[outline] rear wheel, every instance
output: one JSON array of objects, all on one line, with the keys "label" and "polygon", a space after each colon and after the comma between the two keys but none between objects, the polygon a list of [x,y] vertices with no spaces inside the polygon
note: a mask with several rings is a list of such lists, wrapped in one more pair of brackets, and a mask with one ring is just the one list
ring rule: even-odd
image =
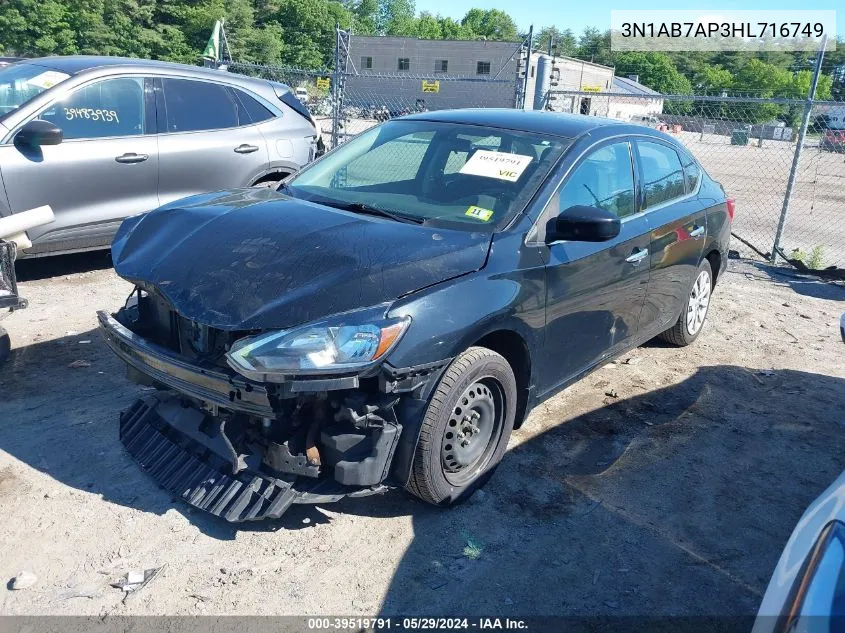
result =
[{"label": "rear wheel", "polygon": [[712,290],[712,270],[708,260],[704,259],[700,265],[679,318],[673,327],[660,334],[660,338],[675,345],[684,346],[691,344],[698,336],[703,328],[709,306]]},{"label": "rear wheel", "polygon": [[514,424],[517,395],[516,381],[511,367],[502,356],[486,348],[472,347],[457,357],[447,369],[430,400],[423,421],[407,488],[412,494],[432,504],[449,505],[462,501],[487,481],[500,461],[505,450]]}]

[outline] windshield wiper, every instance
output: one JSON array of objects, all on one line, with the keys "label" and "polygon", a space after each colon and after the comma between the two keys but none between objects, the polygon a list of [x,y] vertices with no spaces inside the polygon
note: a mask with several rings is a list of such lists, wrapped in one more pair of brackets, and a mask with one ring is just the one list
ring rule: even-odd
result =
[{"label": "windshield wiper", "polygon": [[426,220],[419,217],[400,214],[377,207],[358,202],[350,203],[335,201],[330,202],[326,201],[323,204],[351,212],[380,217],[388,218],[398,222],[421,224]]}]

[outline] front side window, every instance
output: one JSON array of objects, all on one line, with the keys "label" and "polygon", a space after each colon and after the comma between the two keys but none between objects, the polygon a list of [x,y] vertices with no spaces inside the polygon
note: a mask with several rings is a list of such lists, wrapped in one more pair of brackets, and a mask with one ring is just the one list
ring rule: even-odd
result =
[{"label": "front side window", "polygon": [[145,134],[145,112],[144,79],[135,77],[125,77],[102,80],[80,87],[49,106],[38,117],[61,128],[65,140],[131,136]]},{"label": "front side window", "polygon": [[613,213],[620,219],[635,213],[634,179],[629,143],[623,142],[607,145],[596,150],[582,161],[569,176],[559,192],[559,203],[561,212],[573,206],[588,206],[597,207]]},{"label": "front side window", "polygon": [[238,114],[236,105],[226,86],[202,81],[163,78],[162,83],[166,112],[167,132],[173,133],[232,128],[239,126]]},{"label": "front side window", "polygon": [[50,69],[36,64],[18,63],[6,67],[0,70],[0,119],[37,95],[69,78],[68,74]]},{"label": "front side window", "polygon": [[409,58],[398,58],[398,71],[408,71],[410,68],[410,62]]},{"label": "front side window", "polygon": [[406,121],[396,120],[372,129],[344,144],[320,161],[306,168],[282,190],[289,195],[348,210],[364,212],[363,207],[384,211],[418,222],[434,223],[472,230],[486,229],[493,230],[526,206],[568,144],[568,139],[479,126],[427,121]]},{"label": "front side window", "polygon": [[487,61],[477,61],[477,75],[489,75],[490,73],[491,63]]},{"label": "front side window", "polygon": [[657,143],[637,141],[640,162],[643,175],[643,187],[645,195],[645,208],[647,209],[670,201],[683,196],[685,192],[684,171],[676,151],[670,147]]}]

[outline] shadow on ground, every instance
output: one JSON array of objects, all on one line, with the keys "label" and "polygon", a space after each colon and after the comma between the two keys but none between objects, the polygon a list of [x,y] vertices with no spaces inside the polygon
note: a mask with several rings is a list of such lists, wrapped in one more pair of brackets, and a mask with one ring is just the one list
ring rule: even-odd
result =
[{"label": "shadow on ground", "polygon": [[[383,603],[383,614],[496,614],[502,616],[553,615],[636,615],[753,616],[782,549],[804,508],[840,473],[845,439],[842,432],[845,380],[785,369],[765,377],[736,366],[704,367],[681,383],[616,402],[572,418],[554,419],[541,407],[531,418],[482,495],[463,506],[446,511],[423,507],[411,501],[341,503],[344,512],[367,514],[395,511],[412,512],[415,537],[397,569]],[[748,630],[749,621],[734,620],[728,630]],[[530,438],[533,424],[551,428]]]},{"label": "shadow on ground", "polygon": [[799,295],[828,300],[845,301],[845,283],[828,279],[810,274],[800,272],[791,267],[783,266],[776,266],[753,260],[747,260],[742,264],[747,264],[746,276],[761,275],[761,280],[770,281],[786,285]]},{"label": "shadow on ground", "polygon": [[72,274],[112,268],[111,250],[101,250],[63,255],[23,259],[15,262],[16,275],[18,282],[32,281]]},{"label": "shadow on ground", "polygon": [[[704,367],[680,383],[602,406],[593,394],[569,410],[590,411],[568,418],[543,405],[533,412],[488,486],[463,506],[448,510],[429,507],[399,492],[325,506],[328,515],[319,508],[296,506],[279,521],[234,525],[193,510],[156,486],[129,457],[117,438],[117,417],[141,392],[124,378],[123,365],[106,349],[97,331],[19,348],[0,373],[0,449],[67,486],[100,495],[107,501],[160,515],[175,507],[203,532],[217,539],[233,539],[239,530],[303,529],[328,520],[332,511],[372,517],[412,516],[415,537],[399,563],[382,605],[384,614],[616,615],[620,614],[753,615],[782,548],[802,511],[842,470],[845,380],[785,369],[764,376],[736,366]],[[367,565],[350,551],[350,564]],[[58,400],[56,387],[72,398]]]}]

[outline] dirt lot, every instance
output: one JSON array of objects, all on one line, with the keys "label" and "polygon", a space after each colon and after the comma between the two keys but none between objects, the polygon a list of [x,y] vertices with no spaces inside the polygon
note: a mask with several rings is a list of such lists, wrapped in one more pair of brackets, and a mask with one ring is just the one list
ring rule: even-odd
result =
[{"label": "dirt lot", "polygon": [[[296,507],[278,522],[234,526],[193,511],[155,486],[128,457],[117,438],[117,416],[141,391],[124,379],[122,365],[107,352],[94,328],[97,307],[118,307],[130,289],[109,268],[104,255],[91,255],[22,263],[22,290],[32,305],[2,322],[13,335],[14,356],[0,372],[0,576],[7,580],[24,569],[37,575],[37,584],[21,592],[0,588],[0,614],[492,614],[500,615],[581,614],[754,614],[783,545],[805,506],[842,471],[845,452],[845,348],[839,338],[837,317],[845,308],[845,288],[736,260],[719,284],[705,333],[693,347],[683,350],[652,343],[605,367],[536,410],[515,437],[503,464],[484,491],[465,506],[447,511],[427,507],[399,492],[320,507]],[[166,566],[161,575],[127,600],[109,585],[130,569]],[[465,554],[469,542],[476,546],[477,560]],[[69,367],[79,359],[91,365]]]}]

